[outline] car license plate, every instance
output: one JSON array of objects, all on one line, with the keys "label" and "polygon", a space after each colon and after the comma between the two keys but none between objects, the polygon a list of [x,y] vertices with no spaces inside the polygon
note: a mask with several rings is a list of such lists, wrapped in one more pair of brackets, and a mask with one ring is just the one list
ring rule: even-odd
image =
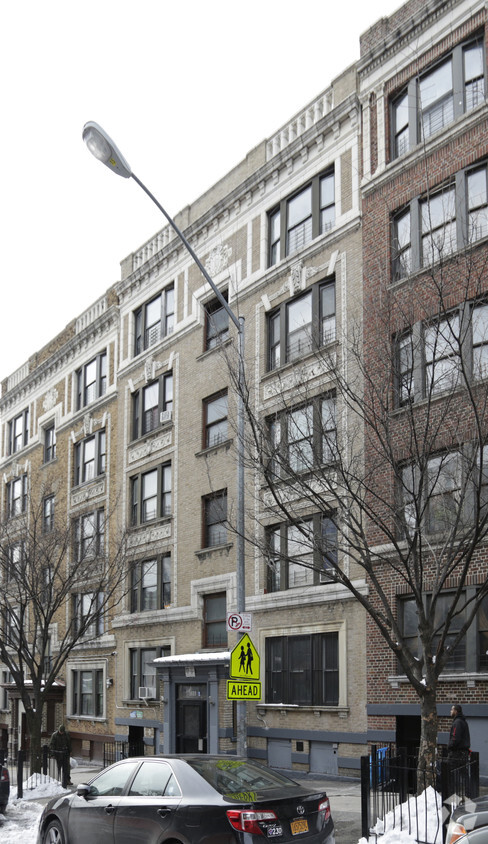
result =
[{"label": "car license plate", "polygon": [[283,830],[281,826],[275,825],[273,826],[268,826],[267,831],[267,836],[268,838],[272,838],[280,836],[282,836],[283,832]]},{"label": "car license plate", "polygon": [[292,835],[295,835],[308,832],[308,821],[305,819],[298,819],[290,822],[290,826]]}]

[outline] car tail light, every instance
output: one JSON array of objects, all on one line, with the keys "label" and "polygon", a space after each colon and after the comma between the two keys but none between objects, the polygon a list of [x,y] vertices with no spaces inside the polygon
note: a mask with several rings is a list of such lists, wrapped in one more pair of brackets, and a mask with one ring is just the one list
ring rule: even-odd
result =
[{"label": "car tail light", "polygon": [[330,817],[331,814],[330,809],[330,805],[329,800],[330,799],[326,798],[324,800],[319,803],[318,810],[320,812],[324,812],[325,814],[324,820],[327,821]]},{"label": "car tail light", "polygon": [[261,822],[277,822],[277,817],[274,811],[254,811],[238,809],[234,810],[227,810],[227,816],[232,827],[239,831],[255,834],[264,835],[263,831],[259,824]]},{"label": "car tail light", "polygon": [[446,839],[446,844],[455,844],[453,843],[467,832],[464,826],[460,823],[453,821],[449,823]]},{"label": "car tail light", "polygon": [[8,769],[6,768],[1,768],[0,771],[0,781],[9,781],[9,776]]}]

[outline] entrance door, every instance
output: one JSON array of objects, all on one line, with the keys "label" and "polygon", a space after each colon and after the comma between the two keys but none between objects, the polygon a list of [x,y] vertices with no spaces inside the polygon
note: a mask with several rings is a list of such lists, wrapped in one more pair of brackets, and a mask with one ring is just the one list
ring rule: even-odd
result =
[{"label": "entrance door", "polygon": [[207,753],[207,711],[206,688],[204,684],[181,684],[177,688],[176,737],[176,753]]},{"label": "entrance door", "polygon": [[132,757],[145,755],[144,736],[144,728],[141,726],[129,725],[128,736],[128,756]]},{"label": "entrance door", "polygon": [[397,748],[405,748],[408,754],[416,755],[420,744],[421,719],[420,716],[406,716],[397,716],[396,721],[396,742]]}]

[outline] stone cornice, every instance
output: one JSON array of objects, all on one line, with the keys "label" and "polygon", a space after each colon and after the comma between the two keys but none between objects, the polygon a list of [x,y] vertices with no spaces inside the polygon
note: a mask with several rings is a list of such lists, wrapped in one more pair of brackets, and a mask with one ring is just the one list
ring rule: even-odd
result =
[{"label": "stone cornice", "polygon": [[[259,203],[267,192],[271,194],[280,180],[280,173],[284,170],[288,178],[296,165],[301,168],[308,163],[310,150],[315,147],[321,155],[324,150],[327,136],[331,135],[337,141],[342,123],[349,119],[354,126],[358,125],[360,111],[357,93],[352,93],[319,121],[296,138],[289,145],[267,161],[218,202],[214,204],[194,221],[182,229],[185,236],[195,250],[204,258],[211,255],[213,235],[219,232],[221,226],[238,217],[254,204]],[[161,271],[161,265],[165,264],[169,276],[181,273],[178,263],[183,244],[174,236],[129,274],[127,278],[117,284],[116,289],[120,298],[129,301],[138,293],[145,282]],[[151,250],[151,243],[161,240],[167,226],[137,251]]]},{"label": "stone cornice", "polygon": [[[433,4],[426,4],[417,15],[413,15],[403,24],[392,28],[391,34],[385,37],[379,47],[370,51],[357,62],[357,70],[359,78],[365,77],[400,51],[418,37],[420,33],[424,31],[431,26],[439,19],[444,17],[449,9],[458,5],[459,0],[443,0],[437,4],[437,8],[433,8]],[[394,17],[393,13],[390,18]]]},{"label": "stone cornice", "polygon": [[57,351],[49,355],[45,361],[37,366],[13,388],[6,393],[0,400],[0,413],[6,412],[20,400],[28,400],[29,396],[36,390],[40,390],[45,382],[53,378],[66,366],[76,360],[87,350],[116,327],[118,323],[118,307],[113,305],[94,322],[70,339]]}]

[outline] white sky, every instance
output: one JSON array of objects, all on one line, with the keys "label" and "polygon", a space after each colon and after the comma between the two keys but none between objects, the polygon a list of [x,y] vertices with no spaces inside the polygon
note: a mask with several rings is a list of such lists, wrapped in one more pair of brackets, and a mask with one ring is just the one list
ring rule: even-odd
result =
[{"label": "white sky", "polygon": [[13,372],[120,278],[119,263],[165,225],[165,220],[133,180],[119,179],[91,156],[80,137],[85,121],[96,120],[112,137],[138,177],[143,180],[172,216],[209,188],[264,138],[273,134],[359,56],[359,34],[401,5],[400,0],[353,0],[347,3],[318,0],[251,0],[239,3],[222,0],[120,0],[116,3],[105,0],[3,0],[0,13],[0,61],[2,128],[0,133],[2,270],[1,279],[0,379]]}]

